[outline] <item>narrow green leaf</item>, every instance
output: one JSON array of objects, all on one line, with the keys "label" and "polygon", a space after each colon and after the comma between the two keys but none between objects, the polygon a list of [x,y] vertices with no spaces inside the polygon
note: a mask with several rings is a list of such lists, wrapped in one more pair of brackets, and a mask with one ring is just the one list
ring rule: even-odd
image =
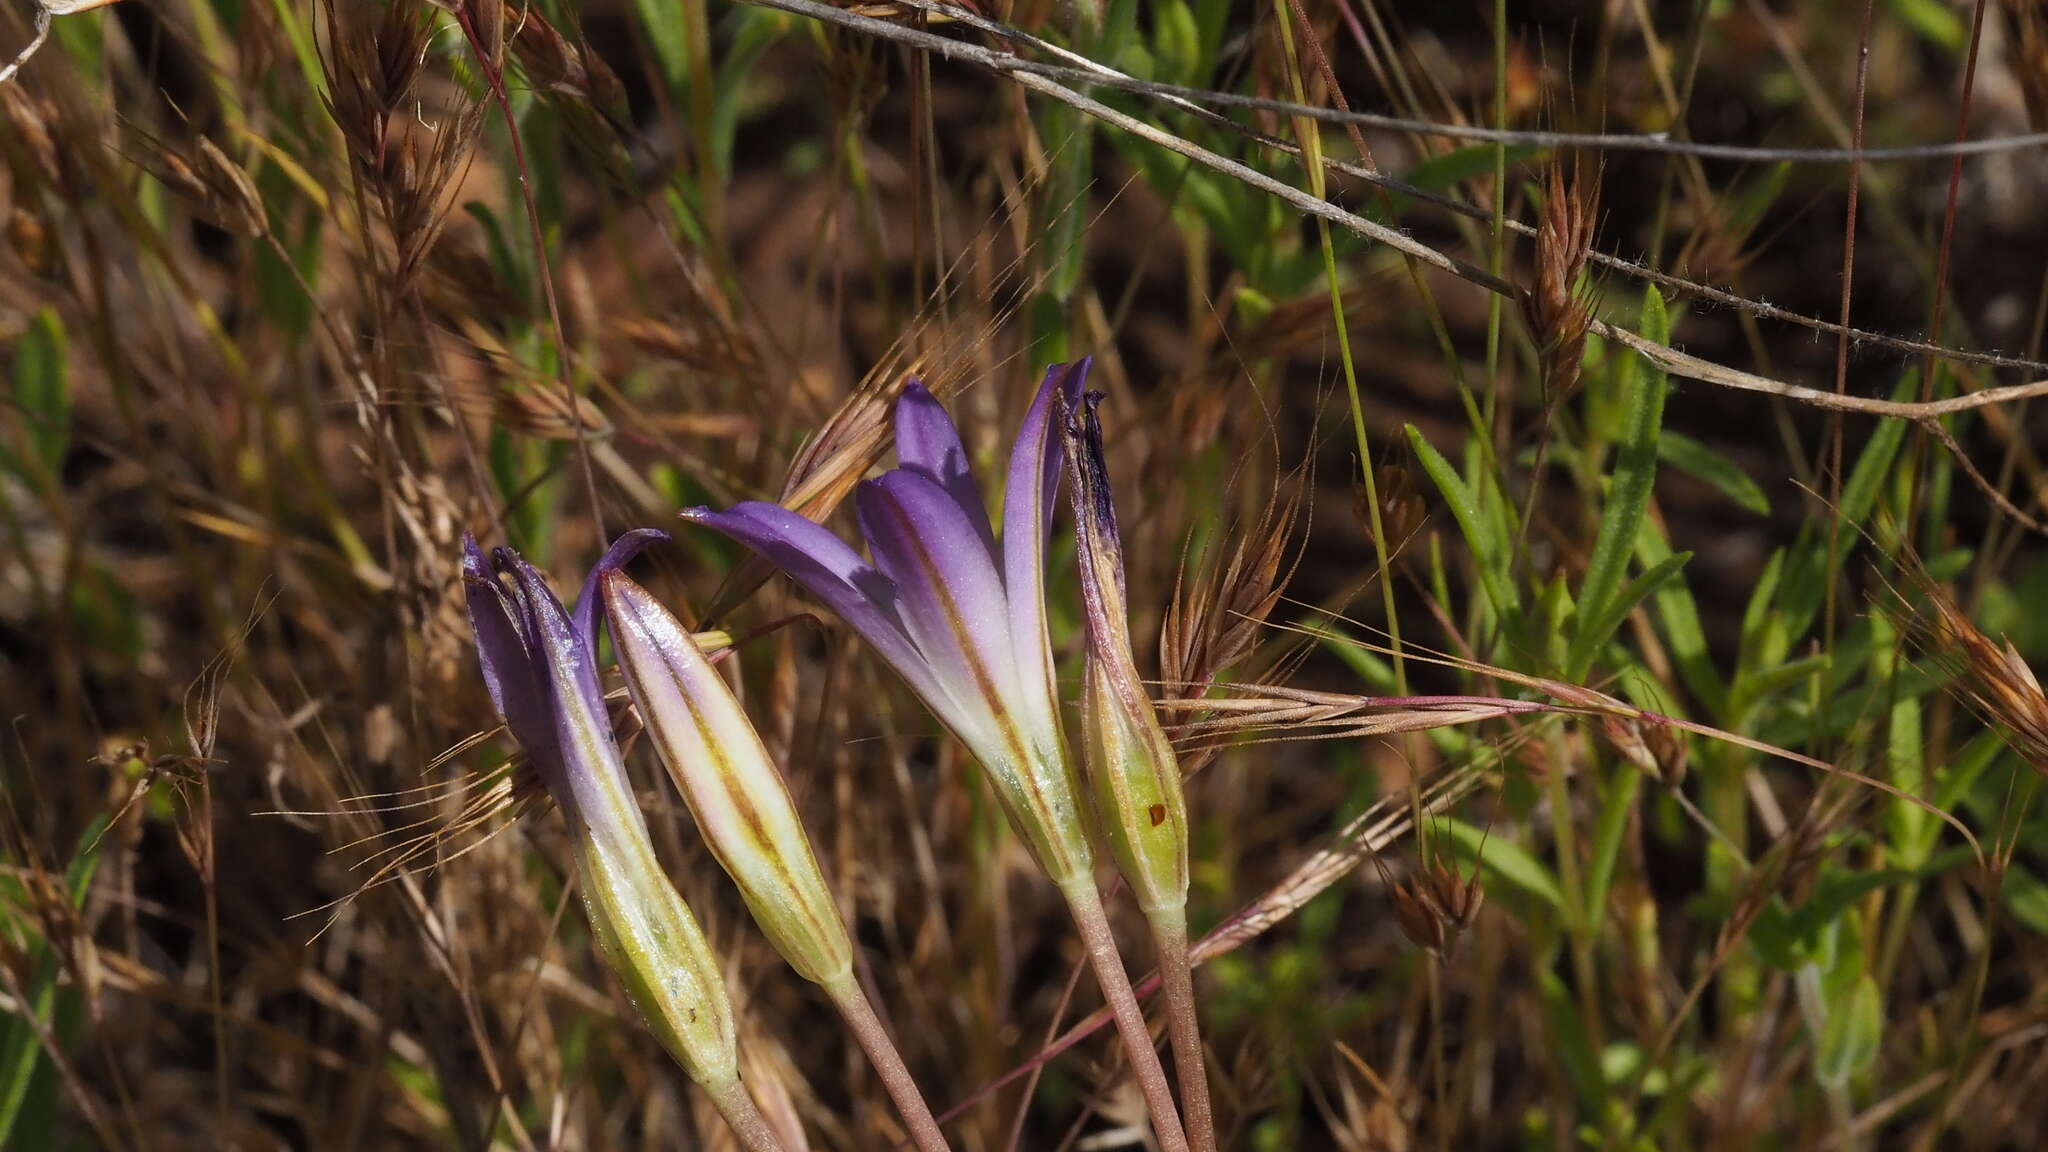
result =
[{"label": "narrow green leaf", "polygon": [[681,0],[634,0],[634,5],[652,48],[663,78],[672,93],[681,93],[689,65],[687,34],[688,23]]},{"label": "narrow green leaf", "polygon": [[1458,524],[1477,565],[1482,588],[1497,615],[1504,620],[1512,617],[1520,607],[1520,599],[1508,575],[1506,549],[1487,528],[1486,522],[1470,489],[1449,463],[1413,425],[1406,425],[1405,432],[1418,461],[1436,485]]},{"label": "narrow green leaf", "polygon": [[[1696,602],[1685,579],[1668,581],[1656,590],[1654,596],[1669,651],[1686,687],[1704,703],[1709,714],[1718,716],[1725,702],[1727,689],[1712,659]],[[1674,554],[1653,520],[1646,516],[1639,528],[1636,546],[1637,563],[1652,568]]]},{"label": "narrow green leaf", "polygon": [[[1664,404],[1669,385],[1665,373],[1640,364],[1627,399],[1628,412],[1622,445],[1614,467],[1591,560],[1578,592],[1579,622],[1565,670],[1567,679],[1578,680],[1584,677],[1605,638],[1593,635],[1610,611],[1621,587],[1654,484]],[[1644,292],[1641,328],[1651,339],[1662,339],[1670,326],[1662,298],[1654,286]]]},{"label": "narrow green leaf", "polygon": [[1876,1057],[1884,1022],[1881,996],[1874,979],[1866,972],[1857,976],[1847,990],[1828,1005],[1825,1023],[1815,1053],[1815,1076],[1823,1085],[1836,1090],[1844,1088],[1854,1076],[1869,1067]]},{"label": "narrow green leaf", "polygon": [[762,8],[740,8],[733,12],[729,39],[721,50],[715,79],[711,128],[714,170],[724,178],[731,173],[731,159],[744,96],[749,83],[755,80],[757,61],[786,33],[792,20],[784,13]]},{"label": "narrow green leaf", "polygon": [[1635,606],[1675,577],[1693,555],[1689,551],[1668,556],[1624,586],[1598,616],[1590,619],[1581,611],[1581,627],[1567,661],[1567,667],[1574,671],[1574,679],[1583,675],[1597,654],[1607,643]]},{"label": "narrow green leaf", "polygon": [[61,320],[52,308],[40,309],[15,345],[12,367],[13,400],[21,415],[25,436],[22,454],[28,467],[35,469],[38,479],[55,481],[69,446],[71,411],[66,334]]},{"label": "narrow green leaf", "polygon": [[2006,911],[2019,923],[2038,936],[2048,936],[2048,885],[2021,864],[2013,863],[2005,872],[2001,887],[2001,894]]},{"label": "narrow green leaf", "polygon": [[310,90],[324,101],[328,95],[326,75],[311,29],[303,14],[311,9],[304,9],[286,0],[271,0],[276,17],[290,44],[302,77]]},{"label": "narrow green leaf", "polygon": [[[22,1113],[43,1054],[40,1038],[27,1016],[48,1025],[58,1007],[61,962],[45,941],[38,937],[26,948],[26,967],[32,974],[26,992],[30,1002],[26,1016],[9,1016],[0,1032],[0,1148],[14,1147],[9,1138]],[[90,847],[96,845],[107,823],[105,816],[94,819],[81,834],[66,873],[66,886],[73,909],[82,908],[98,864],[98,853]]]},{"label": "narrow green leaf", "polygon": [[1759,485],[1726,456],[1698,441],[1678,433],[1666,431],[1660,440],[1658,454],[1661,461],[1710,485],[1743,509],[1761,515],[1767,515],[1770,509],[1768,500]]}]

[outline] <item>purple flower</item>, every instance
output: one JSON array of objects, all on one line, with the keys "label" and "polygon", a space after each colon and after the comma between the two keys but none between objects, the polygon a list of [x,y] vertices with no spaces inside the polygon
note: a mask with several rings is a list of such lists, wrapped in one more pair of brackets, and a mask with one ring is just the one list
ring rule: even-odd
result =
[{"label": "purple flower", "polygon": [[573,613],[566,610],[536,570],[508,548],[488,556],[467,536],[462,573],[484,679],[498,711],[569,825],[586,916],[610,967],[651,1029],[690,1075],[716,1095],[729,1094],[738,1081],[735,1029],[719,966],[693,916],[659,865],[615,742],[596,667],[597,581],[662,532],[640,531],[621,538],[592,572]]},{"label": "purple flower", "polygon": [[1009,460],[1001,538],[997,538],[957,430],[938,400],[916,380],[907,384],[893,408],[899,467],[858,485],[854,504],[871,562],[823,526],[776,504],[747,501],[722,512],[693,508],[683,518],[717,529],[768,559],[842,617],[887,661],[984,766],[1010,819],[1052,879],[1062,884],[1088,881],[1091,857],[1059,719],[1043,589],[1044,558],[1062,464],[1059,412],[1078,404],[1089,361],[1049,368],[1023,423]]}]

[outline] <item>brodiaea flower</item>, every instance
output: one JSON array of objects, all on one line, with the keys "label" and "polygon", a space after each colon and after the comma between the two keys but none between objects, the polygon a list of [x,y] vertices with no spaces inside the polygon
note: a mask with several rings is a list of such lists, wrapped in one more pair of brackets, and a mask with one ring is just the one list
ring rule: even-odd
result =
[{"label": "brodiaea flower", "polygon": [[[569,826],[586,917],[609,965],[646,1023],[690,1076],[707,1090],[750,1150],[780,1148],[740,1082],[733,1018],[718,965],[693,916],[659,865],[615,743],[595,664],[595,589],[587,585],[572,618],[537,571],[509,549],[497,549],[488,560],[473,538],[465,538],[463,576],[484,679],[495,706]],[[614,545],[614,556],[638,550],[642,535],[635,532]]]},{"label": "brodiaea flower", "polygon": [[1188,1132],[1198,1152],[1212,1152],[1216,1145],[1189,961],[1185,907],[1188,881],[1188,831],[1180,764],[1136,668],[1129,627],[1122,545],[1096,412],[1100,393],[1089,393],[1081,407],[1066,411],[1061,425],[1076,525],[1076,550],[1081,581],[1086,639],[1081,711],[1084,757],[1099,829],[1152,928],[1159,957]]},{"label": "brodiaea flower", "polygon": [[778,505],[747,501],[722,512],[691,508],[683,517],[721,531],[771,561],[846,620],[903,678],[984,767],[1011,821],[1049,875],[1062,885],[1088,881],[1091,859],[1058,718],[1042,584],[1044,554],[1061,470],[1056,408],[1077,403],[1088,363],[1050,369],[1028,412],[1010,459],[1001,539],[996,537],[956,427],[932,394],[915,380],[906,386],[893,411],[900,467],[861,484],[855,494],[856,511],[872,564],[825,527]]},{"label": "brodiaea flower", "polygon": [[1043,587],[1044,556],[1062,465],[1061,413],[1078,405],[1089,361],[1049,369],[1026,415],[1009,460],[1001,539],[994,533],[957,429],[930,392],[912,380],[893,409],[899,467],[856,488],[856,512],[872,563],[823,526],[778,505],[748,501],[721,513],[697,507],[683,516],[727,534],[768,559],[845,619],[902,677],[980,762],[1012,824],[1068,902],[1167,1152],[1185,1152],[1188,1143],[1092,878],[1092,854],[1059,718]]}]

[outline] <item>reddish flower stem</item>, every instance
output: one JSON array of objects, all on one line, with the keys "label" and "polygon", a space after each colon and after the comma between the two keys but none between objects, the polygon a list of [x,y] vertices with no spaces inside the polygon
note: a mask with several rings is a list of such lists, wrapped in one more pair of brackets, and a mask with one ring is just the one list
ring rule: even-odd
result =
[{"label": "reddish flower stem", "polygon": [[1216,1152],[1217,1145],[1196,1001],[1194,993],[1184,908],[1175,908],[1148,913],[1156,949],[1169,1021],[1169,1030],[1187,1131],[1195,1152]]},{"label": "reddish flower stem", "polygon": [[857,981],[849,976],[842,984],[825,988],[866,1054],[905,1123],[913,1143],[920,1152],[951,1152],[948,1143],[894,1043]]},{"label": "reddish flower stem", "polygon": [[1099,892],[1088,876],[1076,882],[1061,885],[1104,997],[1116,1023],[1140,1087],[1151,1112],[1153,1126],[1163,1152],[1189,1152],[1189,1145],[1160,1061],[1113,936]]},{"label": "reddish flower stem", "polygon": [[719,1088],[706,1085],[706,1091],[746,1152],[786,1152],[785,1147],[741,1081],[735,1078]]}]

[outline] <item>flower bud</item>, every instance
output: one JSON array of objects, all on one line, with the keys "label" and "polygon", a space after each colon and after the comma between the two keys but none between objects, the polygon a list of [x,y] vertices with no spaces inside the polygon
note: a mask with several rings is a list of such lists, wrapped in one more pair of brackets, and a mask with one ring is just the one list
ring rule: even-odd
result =
[{"label": "flower bud", "polygon": [[1187,826],[1179,763],[1136,670],[1129,630],[1120,542],[1095,408],[1101,394],[1089,394],[1081,408],[1067,413],[1064,428],[1086,623],[1086,651],[1082,703],[1084,759],[1095,802],[1099,827],[1135,896],[1148,914],[1181,909],[1185,904],[1188,875]]},{"label": "flower bud", "polygon": [[729,689],[688,632],[645,589],[615,570],[601,576],[603,604],[624,677],[643,723],[714,856],[738,886],[755,919],[776,949],[804,978],[829,987],[851,980],[853,949],[785,783],[756,732]]},{"label": "flower bud", "polygon": [[[484,678],[499,713],[531,759],[542,783],[564,816],[574,843],[578,882],[589,924],[606,960],[644,1022],[692,1078],[715,1092],[737,1085],[738,1069],[734,1021],[717,961],[689,909],[661,869],[617,749],[597,677],[593,619],[586,602],[572,618],[535,569],[508,549],[499,549],[489,561],[472,540],[466,540],[463,575]],[[637,550],[646,537],[636,534],[615,546],[606,563]]]}]

